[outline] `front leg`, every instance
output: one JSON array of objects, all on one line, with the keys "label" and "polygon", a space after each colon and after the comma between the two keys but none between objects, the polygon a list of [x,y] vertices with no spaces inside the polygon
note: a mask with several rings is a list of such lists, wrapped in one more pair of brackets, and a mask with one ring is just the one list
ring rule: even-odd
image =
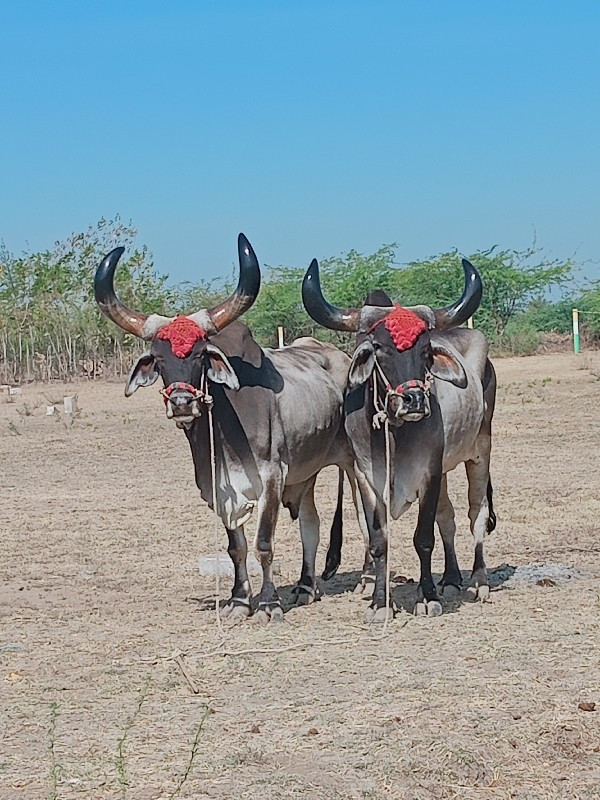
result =
[{"label": "front leg", "polygon": [[262,567],[263,579],[261,590],[257,598],[258,602],[257,619],[263,623],[283,621],[283,611],[277,591],[273,581],[272,566],[274,550],[274,534],[282,495],[280,484],[276,479],[265,481],[264,490],[259,500],[258,507],[258,519],[255,546],[257,557]]},{"label": "front leg", "polygon": [[454,508],[448,494],[447,485],[447,476],[443,474],[441,482],[440,491],[436,514],[436,520],[443,543],[445,559],[444,573],[438,587],[444,598],[456,597],[460,592],[462,577],[455,552],[455,536],[456,528]]},{"label": "front leg", "polygon": [[414,536],[414,545],[420,561],[420,579],[418,591],[418,598],[414,611],[415,615],[438,616],[442,614],[442,605],[433,578],[431,570],[431,560],[434,544],[434,524],[440,491],[441,475],[439,474],[430,477],[424,487],[419,493],[419,512],[416,530]]},{"label": "front leg", "polygon": [[365,615],[366,621],[371,622],[383,622],[394,617],[394,609],[389,590],[387,577],[388,535],[385,524],[385,508],[369,484],[365,476],[357,470],[356,475],[369,533],[369,552],[374,565],[375,577],[374,589],[371,603]]},{"label": "front leg", "polygon": [[243,526],[235,529],[227,529],[229,543],[228,552],[234,565],[235,577],[231,598],[221,612],[222,617],[235,624],[242,622],[251,615],[251,588],[247,568],[247,544]]}]

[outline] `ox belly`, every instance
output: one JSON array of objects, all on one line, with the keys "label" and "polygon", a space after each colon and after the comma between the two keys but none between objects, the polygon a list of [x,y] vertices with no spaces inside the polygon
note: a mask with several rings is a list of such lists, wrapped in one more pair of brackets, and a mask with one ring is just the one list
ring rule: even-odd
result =
[{"label": "ox belly", "polygon": [[484,417],[484,407],[483,388],[479,377],[463,362],[468,380],[467,388],[461,389],[449,383],[437,380],[435,386],[442,415],[444,436],[443,473],[449,472],[462,462],[470,460],[477,461],[480,456],[477,445],[477,439]]},{"label": "ox belly", "polygon": [[284,383],[282,391],[276,395],[277,412],[283,436],[280,457],[284,467],[286,484],[291,485],[304,482],[317,473],[325,466],[339,462],[343,450],[350,457],[342,422],[343,389],[333,377],[328,360],[323,358],[319,351],[294,345],[279,351],[271,351],[270,357],[283,378]]}]

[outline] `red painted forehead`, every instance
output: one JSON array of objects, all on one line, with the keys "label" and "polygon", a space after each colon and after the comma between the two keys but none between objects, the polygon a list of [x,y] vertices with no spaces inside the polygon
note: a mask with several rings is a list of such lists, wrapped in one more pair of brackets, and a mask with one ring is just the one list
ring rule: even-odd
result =
[{"label": "red painted forehead", "polygon": [[156,335],[156,338],[169,341],[174,355],[179,358],[184,358],[190,354],[194,346],[198,340],[207,338],[207,332],[191,319],[185,316],[177,316],[174,320],[160,329]]},{"label": "red painted forehead", "polygon": [[428,324],[420,317],[410,310],[400,306],[395,306],[394,310],[376,323],[369,329],[369,333],[378,325],[383,323],[388,331],[392,340],[398,351],[404,351],[409,349],[414,345],[421,334],[428,330]]}]

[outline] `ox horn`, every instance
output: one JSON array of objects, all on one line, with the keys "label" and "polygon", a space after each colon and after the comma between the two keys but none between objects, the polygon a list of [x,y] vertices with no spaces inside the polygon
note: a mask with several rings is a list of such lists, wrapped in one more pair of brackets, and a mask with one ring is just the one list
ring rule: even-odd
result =
[{"label": "ox horn", "polygon": [[241,232],[238,237],[238,250],[240,270],[238,284],[232,295],[222,303],[208,310],[208,314],[217,332],[221,330],[239,317],[252,306],[256,299],[260,288],[261,278],[259,263],[250,242]]},{"label": "ox horn", "polygon": [[302,285],[302,299],[306,310],[313,320],[325,327],[333,330],[354,332],[358,331],[360,319],[360,310],[356,308],[341,309],[332,305],[324,298],[320,283],[319,266],[317,260],[313,259],[305,275]]},{"label": "ox horn", "polygon": [[463,258],[462,262],[465,278],[463,294],[455,303],[446,307],[432,309],[435,317],[435,326],[438,330],[442,330],[461,325],[469,319],[480,306],[483,290],[483,286],[481,277],[477,270],[467,259]]},{"label": "ox horn", "polygon": [[131,310],[120,301],[115,292],[114,285],[114,275],[118,262],[124,251],[124,247],[116,247],[102,260],[95,273],[94,284],[95,298],[102,312],[122,329],[140,338],[144,338],[142,331],[148,315]]}]

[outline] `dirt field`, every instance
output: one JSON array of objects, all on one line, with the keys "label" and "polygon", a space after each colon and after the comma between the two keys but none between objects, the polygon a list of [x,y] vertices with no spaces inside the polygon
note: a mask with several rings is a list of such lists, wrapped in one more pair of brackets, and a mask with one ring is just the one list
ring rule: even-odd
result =
[{"label": "dirt field", "polygon": [[[499,585],[488,605],[457,602],[440,618],[428,620],[400,612],[385,634],[363,624],[364,599],[347,591],[356,581],[361,563],[361,538],[349,505],[346,511],[346,543],[340,576],[324,586],[323,601],[287,612],[284,625],[264,628],[250,621],[219,636],[212,604],[213,582],[198,575],[198,556],[214,552],[214,520],[198,497],[185,436],[167,421],[155,386],[126,401],[120,384],[26,387],[13,404],[0,397],[0,799],[5,800],[220,798],[277,799],[432,798],[600,798],[600,357],[551,355],[496,361],[500,383],[492,462],[498,527],[487,543],[487,566],[521,566],[540,561],[580,568],[583,577],[554,585]],[[300,571],[299,531],[283,511],[275,546],[284,600]],[[411,545],[413,513],[393,525],[393,569],[409,578],[417,577],[417,560]],[[451,480],[451,495],[459,514],[458,546],[462,569],[470,567],[472,548],[465,507],[465,481],[462,469]],[[77,391],[82,412],[71,426],[44,413],[49,400]],[[330,469],[321,476],[318,504],[326,534],[333,513],[336,476]],[[200,692],[194,696],[173,654],[178,652]],[[397,601],[407,607],[415,586],[398,586]],[[441,544],[433,555],[437,570],[441,564]]]}]

